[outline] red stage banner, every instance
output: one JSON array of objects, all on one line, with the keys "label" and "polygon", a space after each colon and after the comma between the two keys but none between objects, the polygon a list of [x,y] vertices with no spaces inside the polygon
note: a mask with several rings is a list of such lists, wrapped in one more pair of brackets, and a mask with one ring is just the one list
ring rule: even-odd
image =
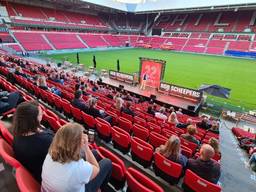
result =
[{"label": "red stage banner", "polygon": [[144,75],[146,74],[147,76],[147,80],[146,85],[154,88],[158,88],[163,77],[164,73],[165,65],[165,61],[161,60],[152,59],[144,58],[140,58],[141,62],[140,71],[140,83],[142,79],[143,80]]}]

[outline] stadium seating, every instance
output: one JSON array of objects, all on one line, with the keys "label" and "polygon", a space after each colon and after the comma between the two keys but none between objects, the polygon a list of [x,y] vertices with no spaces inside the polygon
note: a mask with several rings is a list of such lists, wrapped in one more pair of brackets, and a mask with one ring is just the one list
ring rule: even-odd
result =
[{"label": "stadium seating", "polygon": [[100,118],[96,118],[96,129],[98,133],[99,138],[100,138],[106,141],[107,142],[109,142],[111,139],[111,127],[110,123],[109,123],[106,121]]},{"label": "stadium seating", "polygon": [[130,134],[125,131],[124,130],[119,128],[119,127],[114,126],[112,129],[112,138],[113,146],[118,149],[124,153],[127,153],[129,151],[130,147],[131,139]]},{"label": "stadium seating", "polygon": [[147,167],[151,165],[151,163],[153,155],[153,147],[151,145],[144,141],[136,137],[133,137],[131,140],[131,153],[133,160],[137,161],[139,163],[145,167]]},{"label": "stadium seating", "polygon": [[183,183],[183,187],[185,192],[206,192],[204,191],[211,192],[219,192],[221,191],[221,187],[217,185],[213,184],[209,182],[204,179],[201,178],[190,170],[186,170],[186,171]]},{"label": "stadium seating", "polygon": [[154,158],[154,167],[156,175],[161,177],[167,181],[172,184],[177,184],[181,176],[182,172],[182,167],[180,164],[173,162],[165,157],[159,153],[155,153]]},{"label": "stadium seating", "polygon": [[1,121],[0,123],[0,131],[4,139],[11,145],[12,145],[14,137],[13,139],[13,136],[9,131],[4,125]]},{"label": "stadium seating", "polygon": [[146,192],[163,192],[164,190],[159,186],[151,180],[149,179],[144,175],[138,171],[133,168],[129,167],[131,168],[128,168],[127,173],[126,171],[127,179],[128,191],[135,192],[141,191]]}]

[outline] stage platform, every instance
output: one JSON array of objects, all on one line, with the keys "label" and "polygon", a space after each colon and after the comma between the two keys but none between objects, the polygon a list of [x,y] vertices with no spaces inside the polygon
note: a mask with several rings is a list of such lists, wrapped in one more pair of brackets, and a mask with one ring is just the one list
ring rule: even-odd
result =
[{"label": "stage platform", "polygon": [[[118,88],[120,84],[121,85],[124,86],[124,90],[135,94],[144,96],[145,97],[150,98],[151,95],[155,95],[156,97],[155,102],[165,104],[173,106],[177,108],[182,108],[185,113],[192,115],[197,115],[200,109],[201,105],[201,103],[196,103],[189,100],[174,96],[163,94],[159,92],[155,89],[148,87],[144,90],[139,89],[139,85],[135,86],[115,80],[111,79],[107,77],[102,77],[102,82],[111,86],[116,87]],[[188,110],[189,106],[193,106],[191,107],[195,109],[193,110]]]}]

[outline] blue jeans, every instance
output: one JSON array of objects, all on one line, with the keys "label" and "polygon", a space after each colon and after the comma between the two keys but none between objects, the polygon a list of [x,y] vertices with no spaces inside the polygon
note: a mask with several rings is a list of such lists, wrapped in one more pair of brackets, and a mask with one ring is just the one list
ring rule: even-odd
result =
[{"label": "blue jeans", "polygon": [[252,163],[256,163],[256,152],[252,154],[249,160],[249,164],[251,165]]},{"label": "blue jeans", "polygon": [[100,161],[100,158],[96,150],[92,150],[93,154],[98,162],[99,164],[100,170],[98,174],[95,178],[85,185],[85,191],[88,192],[96,192],[99,188],[103,190],[104,191],[106,191],[106,187],[110,179],[112,172],[112,164],[111,160],[107,159],[108,158],[102,159]]}]

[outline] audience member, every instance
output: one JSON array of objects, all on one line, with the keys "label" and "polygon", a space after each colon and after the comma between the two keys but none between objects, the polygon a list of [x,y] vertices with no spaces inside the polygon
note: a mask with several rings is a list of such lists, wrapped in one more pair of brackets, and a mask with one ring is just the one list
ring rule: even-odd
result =
[{"label": "audience member", "polygon": [[186,121],[186,123],[180,123],[176,126],[179,128],[186,128],[190,125],[192,125],[193,120],[190,118],[189,117]]},{"label": "audience member", "polygon": [[247,164],[246,163],[247,167],[251,167],[251,165],[256,172],[256,152],[255,152],[253,154],[252,152],[251,158],[250,156],[249,160]]},{"label": "audience member", "polygon": [[15,69],[15,74],[21,76],[25,78],[29,78],[28,77],[25,73],[24,74],[21,67],[19,66],[18,65]]},{"label": "audience member", "polygon": [[217,184],[218,181],[221,173],[220,170],[220,164],[216,162],[216,161],[212,159],[214,156],[214,149],[208,144],[203,144],[200,150],[200,155],[198,159],[189,159],[187,164],[187,168],[189,169],[204,179],[215,184]]},{"label": "audience member", "polygon": [[155,117],[156,117],[165,121],[166,119],[167,121],[167,116],[163,113],[165,113],[165,108],[161,107],[159,111],[160,112],[155,112]]},{"label": "audience member", "polygon": [[178,114],[182,115],[183,113],[182,114],[182,109],[180,107],[177,112],[176,110],[176,114]]},{"label": "audience member", "polygon": [[200,128],[207,130],[211,128],[211,124],[210,126],[208,117],[204,117],[201,122],[197,123],[197,126]]},{"label": "audience member", "polygon": [[122,112],[127,114],[130,115],[134,116],[135,114],[133,110],[131,108],[131,102],[126,102],[126,103],[125,107],[122,107]]},{"label": "audience member", "polygon": [[179,122],[177,118],[177,116],[175,112],[171,112],[171,113],[168,118],[168,123],[175,124],[175,125],[179,124]]},{"label": "audience member", "polygon": [[215,156],[221,157],[220,146],[219,147],[219,142],[216,138],[212,137],[211,137],[208,142],[209,145],[211,145],[215,152]]},{"label": "audience member", "polygon": [[187,128],[187,133],[185,134],[181,134],[181,136],[179,137],[186,139],[186,140],[194,143],[199,145],[200,142],[196,139],[194,135],[197,133],[197,130],[195,126],[191,125],[190,124]]},{"label": "audience member", "polygon": [[187,163],[187,158],[183,155],[181,154],[180,141],[179,137],[173,135],[166,141],[165,145],[160,145],[160,147],[156,148],[156,152],[158,152],[160,153],[170,160],[174,162],[178,163],[182,165],[182,167],[185,167]]},{"label": "audience member", "polygon": [[1,91],[0,94],[0,114],[4,113],[10,110],[11,109],[16,107],[20,100],[21,102],[22,98],[22,97],[19,92],[13,92],[9,93],[6,91]]},{"label": "audience member", "polygon": [[[46,157],[43,165],[42,176],[42,181],[41,190],[49,192],[50,191],[60,192],[63,191],[78,191],[95,192],[101,189],[106,192],[106,187],[111,175],[112,169],[112,162],[108,159],[100,159],[96,152],[95,153],[96,158],[94,156],[88,145],[88,136],[83,133],[83,128],[81,125],[74,123],[68,123],[59,129],[56,134],[51,145],[48,153]],[[98,163],[96,159],[101,160]],[[85,160],[81,157],[85,156]]]},{"label": "audience member", "polygon": [[123,100],[121,97],[117,97],[115,100],[115,108],[119,111],[121,111],[123,106],[124,101]]},{"label": "audience member", "polygon": [[147,113],[152,115],[155,116],[155,112],[153,111],[153,107],[150,105],[149,104],[147,111]]},{"label": "audience member", "polygon": [[93,98],[90,98],[88,102],[89,104],[88,114],[89,114],[95,118],[97,118],[98,117],[103,119],[109,122],[110,123],[112,123],[112,117],[107,115],[103,110],[100,110],[96,108],[97,100],[98,99],[96,99],[92,97]]},{"label": "audience member", "polygon": [[22,102],[17,108],[14,116],[13,123],[14,141],[13,145],[14,153],[16,158],[23,166],[27,168],[37,181],[41,182],[41,173],[43,162],[46,156],[53,137],[53,133],[42,128],[40,124],[43,114],[42,110],[37,102]]},{"label": "audience member", "polygon": [[86,104],[82,97],[83,97],[83,94],[81,90],[77,90],[74,95],[74,100],[73,98],[72,105],[77,108],[78,108],[83,111],[83,112],[88,113],[89,106]]},{"label": "audience member", "polygon": [[43,89],[44,90],[49,90],[49,86],[48,88],[45,76],[40,76],[38,80],[38,84],[39,88]]},{"label": "audience member", "polygon": [[209,130],[209,131],[214,133],[219,134],[219,123],[216,121],[212,121],[212,124],[210,129]]}]

